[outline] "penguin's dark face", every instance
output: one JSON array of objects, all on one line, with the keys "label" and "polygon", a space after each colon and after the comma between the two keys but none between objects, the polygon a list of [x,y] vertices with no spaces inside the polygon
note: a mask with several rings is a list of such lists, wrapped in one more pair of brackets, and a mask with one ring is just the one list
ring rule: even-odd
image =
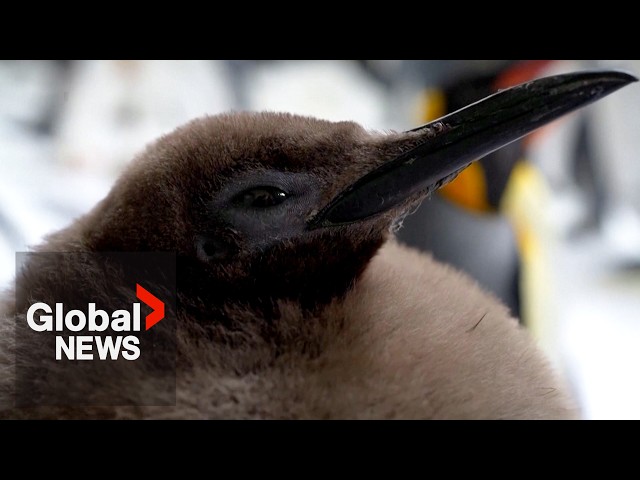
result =
[{"label": "penguin's dark face", "polygon": [[633,81],[634,77],[619,72],[587,73],[546,78],[504,91],[432,123],[409,132],[385,134],[370,133],[350,121],[336,123],[285,114],[261,113],[228,114],[196,120],[160,139],[137,159],[94,214],[88,237],[90,248],[101,250],[143,250],[176,251],[179,256],[180,288],[219,300],[234,298],[256,299],[295,298],[309,304],[322,303],[345,292],[383,242],[396,219],[432,191],[451,179],[471,162],[511,142],[563,114],[591,102]]},{"label": "penguin's dark face", "polygon": [[[223,262],[239,257],[263,255],[271,249],[291,242],[298,245],[306,239],[316,241],[321,232],[311,230],[308,225],[313,216],[353,178],[360,174],[353,171],[361,169],[365,172],[374,168],[390,156],[375,146],[374,137],[354,123],[346,122],[337,124],[318,120],[279,114],[240,114],[235,117],[236,129],[242,124],[244,128],[243,141],[254,149],[249,153],[242,144],[232,148],[236,154],[231,160],[232,164],[206,183],[218,183],[219,187],[212,188],[195,213],[198,230],[196,234],[196,254],[202,261],[210,263]],[[222,116],[208,121],[229,122],[229,117]],[[233,139],[227,138],[225,144],[233,144]],[[305,129],[300,129],[299,124],[305,124]]]}]

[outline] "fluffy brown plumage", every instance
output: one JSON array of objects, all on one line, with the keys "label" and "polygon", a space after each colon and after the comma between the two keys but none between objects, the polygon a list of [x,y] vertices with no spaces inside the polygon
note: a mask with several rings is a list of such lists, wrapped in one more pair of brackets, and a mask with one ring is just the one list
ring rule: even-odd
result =
[{"label": "fluffy brown plumage", "polygon": [[[501,304],[468,278],[422,254],[396,244],[389,233],[394,220],[423,197],[424,192],[395,209],[359,223],[307,231],[304,223],[339,191],[366,172],[425,140],[414,133],[373,134],[350,122],[334,123],[284,114],[241,114],[201,118],[158,140],[131,164],[106,198],[87,214],[37,247],[37,251],[176,251],[178,260],[178,350],[177,403],[176,407],[56,407],[12,408],[14,293],[5,293],[0,324],[0,417],[23,418],[460,418],[565,418],[577,416],[573,404],[532,340]],[[78,278],[97,289],[104,280],[97,265],[34,265],[22,273],[40,301],[55,303],[69,278]],[[236,206],[239,192],[268,183],[293,192],[290,206],[269,214],[268,221]],[[128,382],[145,383],[148,372],[131,369],[130,377],[101,379],[117,395]]]}]

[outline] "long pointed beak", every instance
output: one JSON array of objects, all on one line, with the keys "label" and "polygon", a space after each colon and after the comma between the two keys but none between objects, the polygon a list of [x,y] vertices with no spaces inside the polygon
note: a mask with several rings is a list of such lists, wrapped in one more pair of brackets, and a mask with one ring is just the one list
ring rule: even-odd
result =
[{"label": "long pointed beak", "polygon": [[[409,131],[407,143],[416,146],[385,163],[361,177],[340,193],[309,222],[308,229],[352,223],[385,212],[420,194],[426,195],[444,184],[472,162],[526,135],[536,129],[572,111],[598,100],[626,85],[638,80],[635,76],[619,71],[590,71],[547,77],[506,89],[421,127]],[[423,132],[424,136],[416,141],[416,135]]]}]

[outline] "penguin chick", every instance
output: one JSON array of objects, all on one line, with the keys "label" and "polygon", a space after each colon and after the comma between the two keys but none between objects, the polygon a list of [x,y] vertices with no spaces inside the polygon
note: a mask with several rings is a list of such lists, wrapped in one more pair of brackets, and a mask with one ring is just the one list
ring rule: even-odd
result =
[{"label": "penguin chick", "polygon": [[[175,406],[126,406],[127,385],[142,386],[149,404],[167,392],[155,391],[150,378],[167,374],[159,364],[151,371],[132,368],[126,376],[70,377],[63,387],[91,392],[93,382],[123,402],[113,406],[15,406],[14,362],[37,363],[38,343],[17,346],[13,334],[14,322],[24,322],[24,310],[17,311],[10,291],[3,300],[0,333],[0,417],[19,418],[571,418],[578,415],[568,394],[528,335],[501,304],[464,275],[394,241],[390,231],[402,216],[471,162],[570,111],[606,95],[636,79],[621,72],[586,72],[540,79],[502,92],[410,132],[382,134],[368,132],[352,122],[335,123],[287,114],[236,113],[198,119],[155,142],[131,164],[102,203],[67,228],[48,237],[36,252],[175,252],[177,260],[177,353]],[[33,300],[53,304],[69,293],[71,278],[76,285],[91,286],[108,306],[110,296],[99,286],[117,284],[117,273],[105,272],[98,263],[49,263],[35,260],[17,273]],[[45,386],[51,377],[44,373],[39,379]]]}]

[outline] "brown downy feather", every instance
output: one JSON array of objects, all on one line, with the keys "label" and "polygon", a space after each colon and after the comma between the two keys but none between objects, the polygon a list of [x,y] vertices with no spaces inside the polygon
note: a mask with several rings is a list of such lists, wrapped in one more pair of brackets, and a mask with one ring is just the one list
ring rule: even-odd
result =
[{"label": "brown downy feather", "polygon": [[[6,292],[0,306],[0,418],[572,418],[578,415],[564,388],[526,331],[520,327],[498,300],[483,291],[466,276],[388,238],[393,219],[416,203],[359,224],[316,231],[260,243],[234,226],[214,208],[227,187],[268,170],[304,173],[319,193],[309,209],[318,209],[351,181],[416,142],[410,136],[370,134],[351,122],[333,123],[290,115],[272,114],[237,114],[199,119],[154,143],[131,165],[103,202],[68,228],[49,237],[37,251],[176,251],[178,260],[178,342],[177,403],[175,407],[13,407],[14,357],[14,319],[16,314],[12,291]],[[71,277],[99,290],[104,279],[95,265],[39,265],[31,265],[28,282],[40,301],[56,302]],[[132,368],[127,378],[102,378],[101,383],[118,397],[130,382],[146,386],[148,371]],[[202,235],[213,238],[222,251],[213,258],[203,258],[196,245]],[[312,211],[303,211],[299,219],[301,226]],[[150,388],[146,396],[161,395]]]},{"label": "brown downy feather", "polygon": [[[476,283],[460,272],[434,261],[431,257],[390,241],[381,249],[343,301],[336,301],[312,317],[295,303],[282,301],[277,323],[256,322],[254,311],[239,309],[228,313],[246,328],[232,333],[218,332],[216,349],[205,339],[211,337],[198,324],[182,319],[179,337],[178,401],[176,407],[114,407],[71,409],[48,407],[1,413],[1,417],[90,418],[429,418],[545,419],[578,417],[576,406],[529,335],[494,297],[480,289]],[[1,323],[0,352],[10,351],[10,321]],[[145,382],[144,377],[129,381]],[[0,357],[4,366],[8,359]]]}]

